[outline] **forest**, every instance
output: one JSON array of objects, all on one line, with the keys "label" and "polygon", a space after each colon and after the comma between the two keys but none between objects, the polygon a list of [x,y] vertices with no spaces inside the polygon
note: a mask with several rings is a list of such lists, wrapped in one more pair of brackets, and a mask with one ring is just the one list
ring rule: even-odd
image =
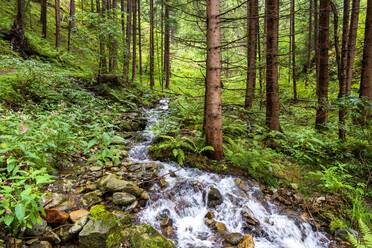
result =
[{"label": "forest", "polygon": [[0,248],[112,248],[232,248],[372,248],[372,0],[79,0],[0,0]]}]

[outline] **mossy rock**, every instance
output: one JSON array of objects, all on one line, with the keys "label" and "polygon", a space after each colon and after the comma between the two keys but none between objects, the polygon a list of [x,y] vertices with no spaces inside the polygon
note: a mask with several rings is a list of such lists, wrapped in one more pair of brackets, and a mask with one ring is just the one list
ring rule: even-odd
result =
[{"label": "mossy rock", "polygon": [[122,231],[122,234],[128,241],[132,247],[141,248],[176,248],[176,247],[171,241],[167,239],[156,230],[150,225],[136,225],[126,229]]},{"label": "mossy rock", "polygon": [[122,242],[124,238],[121,232],[123,227],[118,217],[110,212],[105,210],[104,206],[98,205],[92,208],[88,216],[90,220],[79,235],[79,247],[95,248],[114,247]]}]

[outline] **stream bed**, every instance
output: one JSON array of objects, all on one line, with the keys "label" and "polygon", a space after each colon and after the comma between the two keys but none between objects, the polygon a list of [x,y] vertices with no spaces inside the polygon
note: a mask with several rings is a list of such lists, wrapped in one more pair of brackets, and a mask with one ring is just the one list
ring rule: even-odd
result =
[{"label": "stream bed", "polygon": [[[253,236],[256,248],[326,248],[331,242],[324,233],[314,231],[311,225],[298,218],[291,218],[281,212],[279,207],[267,200],[260,191],[259,185],[247,180],[231,176],[221,175],[207,172],[193,168],[182,167],[176,163],[156,162],[161,165],[159,176],[167,174],[164,178],[168,185],[162,188],[157,183],[150,192],[151,198],[147,203],[146,207],[138,213],[139,222],[150,224],[162,232],[161,222],[159,216],[171,220],[172,232],[169,237],[179,248],[216,247],[224,247],[223,235],[219,234],[205,222],[207,213],[214,215],[214,220],[224,224],[228,233],[249,234]],[[167,114],[169,99],[164,99],[153,109],[144,109],[144,114],[148,121],[147,127],[142,133],[143,141],[133,146],[129,153],[128,160],[136,163],[146,163],[153,162],[148,155],[148,151],[156,137],[151,128],[154,124],[158,124]],[[222,197],[222,202],[211,208],[207,195],[211,190],[218,191]],[[250,225],[245,218],[247,214],[253,220],[258,221],[257,225]],[[246,188],[238,187],[237,180],[241,182]]]}]

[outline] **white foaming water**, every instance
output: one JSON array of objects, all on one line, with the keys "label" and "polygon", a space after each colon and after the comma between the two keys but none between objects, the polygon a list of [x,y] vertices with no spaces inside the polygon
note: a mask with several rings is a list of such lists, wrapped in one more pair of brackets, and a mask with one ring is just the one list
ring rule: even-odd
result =
[{"label": "white foaming water", "polygon": [[[179,248],[216,247],[223,247],[223,240],[210,229],[204,222],[204,217],[209,211],[213,211],[215,215],[215,220],[225,224],[228,232],[238,232],[244,234],[251,234],[254,239],[256,248],[327,248],[330,242],[323,233],[313,231],[310,225],[299,220],[295,220],[281,214],[277,206],[260,196],[259,187],[251,182],[243,180],[249,187],[249,192],[242,191],[235,184],[236,177],[219,175],[192,168],[183,168],[175,163],[160,163],[162,167],[158,175],[163,175],[176,170],[174,177],[168,174],[165,178],[169,185],[166,189],[160,189],[156,184],[146,207],[138,214],[140,223],[149,223],[161,232],[160,222],[156,217],[165,216],[173,221],[174,234],[171,238]],[[151,161],[147,154],[155,136],[151,130],[151,125],[159,122],[162,116],[168,108],[168,99],[162,99],[156,109],[144,110],[148,119],[148,125],[143,134],[145,141],[133,147],[129,153],[128,160],[137,163],[146,163]],[[223,203],[213,209],[208,209],[205,195],[211,187],[218,189],[223,197]],[[242,216],[242,212],[248,213],[261,223],[256,227],[247,225]]]}]

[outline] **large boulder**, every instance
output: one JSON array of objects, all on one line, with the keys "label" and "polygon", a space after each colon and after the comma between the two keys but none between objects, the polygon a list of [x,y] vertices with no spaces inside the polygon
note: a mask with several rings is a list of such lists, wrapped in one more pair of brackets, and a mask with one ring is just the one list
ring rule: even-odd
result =
[{"label": "large boulder", "polygon": [[104,206],[99,205],[92,208],[88,216],[89,219],[87,223],[79,234],[79,248],[105,248],[111,247],[120,243],[124,239],[120,231],[122,228],[121,224],[117,216],[105,210]]},{"label": "large boulder", "polygon": [[135,200],[136,202],[136,197],[128,193],[124,192],[115,192],[113,195],[113,200],[112,200],[114,204],[119,205],[127,205],[133,203]]},{"label": "large boulder", "polygon": [[125,192],[139,197],[143,191],[143,189],[139,188],[137,185],[132,182],[119,179],[113,174],[110,174],[101,179],[98,185],[100,189],[106,192]]},{"label": "large boulder", "polygon": [[213,187],[209,190],[207,197],[207,206],[210,208],[214,208],[219,205],[222,204],[223,200],[223,198],[221,194],[218,189],[217,189]]},{"label": "large boulder", "polygon": [[252,236],[247,234],[243,236],[243,241],[240,242],[237,246],[237,248],[254,248],[255,246],[255,244]]},{"label": "large boulder", "polygon": [[130,243],[131,247],[152,248],[176,248],[176,247],[171,241],[167,239],[151,226],[149,225],[136,225],[129,228],[123,230],[122,233],[123,237]]},{"label": "large boulder", "polygon": [[240,243],[243,239],[243,235],[239,233],[230,233],[232,234],[228,234],[224,236],[225,241],[233,245],[236,245]]}]

